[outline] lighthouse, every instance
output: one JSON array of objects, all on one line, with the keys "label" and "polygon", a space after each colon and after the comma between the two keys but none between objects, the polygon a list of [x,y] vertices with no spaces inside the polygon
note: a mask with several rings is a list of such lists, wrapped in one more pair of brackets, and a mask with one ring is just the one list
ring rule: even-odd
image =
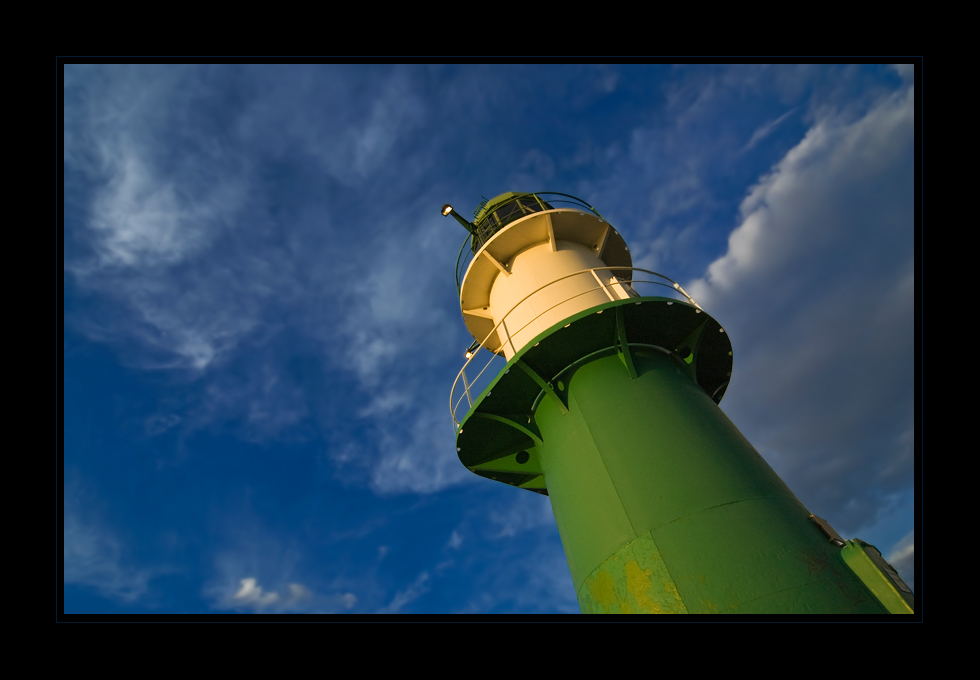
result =
[{"label": "lighthouse", "polygon": [[457,261],[456,280],[462,319],[473,339],[449,396],[458,457],[469,470],[485,479],[549,497],[582,613],[771,614],[913,614],[914,594],[874,547],[859,539],[843,540],[828,523],[808,510],[718,407],[732,377],[733,351],[726,329],[696,303],[679,284],[661,274],[633,266],[629,248],[619,231],[586,201],[558,192],[506,193],[481,203],[469,221],[448,204],[441,209],[468,230]]}]

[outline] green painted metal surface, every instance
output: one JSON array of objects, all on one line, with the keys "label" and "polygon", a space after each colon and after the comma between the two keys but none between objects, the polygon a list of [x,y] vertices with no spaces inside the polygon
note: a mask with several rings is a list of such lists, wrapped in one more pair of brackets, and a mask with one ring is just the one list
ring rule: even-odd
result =
[{"label": "green painted metal surface", "polygon": [[[619,606],[634,612],[641,601],[649,602],[648,612],[683,611],[691,613],[747,613],[763,608],[766,613],[886,613],[873,595],[842,562],[839,550],[809,518],[810,514],[712,400],[688,375],[682,359],[661,352],[639,349],[632,354],[637,377],[632,379],[618,356],[605,357],[581,366],[570,379],[567,416],[542,400],[535,417],[543,440],[538,448],[547,487],[582,611]],[[603,577],[619,582],[625,599],[611,605],[595,600],[595,583]],[[639,541],[643,548],[624,564],[636,563],[633,573],[621,570],[620,550]],[[629,584],[642,576],[649,581],[642,599]],[[664,604],[678,602],[673,609],[664,609]]]},{"label": "green painted metal surface", "polygon": [[575,315],[538,336],[511,359],[462,420],[456,439],[461,462],[478,475],[549,496],[583,613],[723,613],[884,614],[895,609],[880,598],[879,589],[845,560],[841,549],[718,407],[732,373],[732,350],[725,331],[712,317],[685,303],[667,298],[636,298],[608,303]]},{"label": "green painted metal surface", "polygon": [[656,346],[686,356],[687,375],[718,402],[722,398],[731,373],[732,359],[730,342],[717,322],[691,305],[666,297],[643,297],[610,302],[577,314],[536,337],[517,353],[477,399],[461,421],[456,444],[461,462],[477,474],[542,493],[543,487],[529,486],[518,478],[489,474],[488,470],[496,470],[502,461],[534,446],[534,437],[541,437],[533,414],[544,399],[564,405],[567,399],[569,378],[581,364],[609,355],[622,356],[624,337],[628,339],[626,347]]},{"label": "green painted metal surface", "polygon": [[626,614],[643,613],[682,614],[688,611],[653,537],[648,532],[617,551],[588,576],[579,590],[579,600],[582,614]]},{"label": "green painted metal surface", "polygon": [[848,541],[841,553],[844,562],[871,591],[888,611],[893,614],[914,614],[914,595],[892,566],[882,556],[876,547],[859,539]]}]

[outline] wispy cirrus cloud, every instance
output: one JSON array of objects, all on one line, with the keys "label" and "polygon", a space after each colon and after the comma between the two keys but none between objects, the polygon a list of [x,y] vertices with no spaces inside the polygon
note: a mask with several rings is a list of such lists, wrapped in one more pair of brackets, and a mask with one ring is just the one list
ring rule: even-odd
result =
[{"label": "wispy cirrus cloud", "polygon": [[[234,123],[235,136],[250,140],[259,156],[274,161],[286,158],[311,158],[328,178],[348,189],[355,189],[385,173],[396,171],[390,160],[427,120],[427,104],[418,92],[417,73],[403,66],[364,66],[354,69],[325,66],[298,66],[266,65],[247,69],[252,86],[248,99]],[[362,86],[367,80],[373,84],[368,90]]]},{"label": "wispy cirrus cloud", "polygon": [[[97,193],[92,205],[89,225],[95,235],[100,267],[149,267],[175,264],[206,249],[243,200],[243,189],[226,180],[212,184],[206,192],[176,176],[166,176],[152,166],[156,149],[140,147],[130,133],[122,132],[99,143],[102,170],[108,177],[104,189]],[[91,271],[87,268],[78,268],[82,275]]]},{"label": "wispy cirrus cloud", "polygon": [[374,490],[383,494],[408,492],[421,493],[432,493],[456,484],[471,481],[472,474],[460,463],[455,451],[454,436],[445,402],[439,399],[428,405],[415,409],[409,423],[386,420],[378,422],[377,443],[378,451],[371,463],[371,485]]},{"label": "wispy cirrus cloud", "polygon": [[148,595],[150,580],[162,572],[136,565],[125,543],[99,510],[100,503],[94,491],[76,475],[70,475],[65,484],[64,529],[63,541],[64,555],[64,584],[93,589],[101,595],[115,601],[130,604],[140,601]]},{"label": "wispy cirrus cloud", "polygon": [[742,152],[748,151],[755,147],[759,142],[767,137],[784,121],[797,109],[795,107],[773,120],[765,123],[756,129],[749,140],[742,149]]},{"label": "wispy cirrus cloud", "polygon": [[551,527],[556,523],[550,502],[547,498],[532,492],[522,491],[513,495],[508,504],[502,507],[488,507],[488,518],[495,531],[490,537],[494,539],[513,536],[544,526]]},{"label": "wispy cirrus cloud", "polygon": [[402,590],[398,591],[388,604],[380,609],[377,613],[382,614],[396,614],[401,613],[404,608],[424,595],[430,590],[430,577],[427,571],[422,571],[409,586]]},{"label": "wispy cirrus cloud", "polygon": [[73,184],[91,185],[90,200],[69,210],[73,247],[66,258],[65,268],[79,287],[115,301],[114,313],[79,317],[75,326],[91,337],[129,346],[136,363],[150,367],[203,368],[255,326],[255,315],[243,314],[240,303],[235,313],[228,312],[226,287],[223,301],[213,299],[230,271],[219,265],[195,271],[194,263],[209,252],[227,233],[246,200],[248,182],[239,159],[197,127],[186,124],[186,116],[208,88],[193,71],[183,69],[160,70],[117,67],[101,71],[98,78],[88,77],[85,89],[69,80],[68,90],[77,87],[82,93],[66,99],[66,174]]},{"label": "wispy cirrus cloud", "polygon": [[512,611],[569,614],[576,614],[580,612],[567,562],[555,529],[539,527],[516,541],[512,538],[494,540],[486,547],[485,568],[474,575],[474,580],[468,601],[452,608],[454,613],[507,613]]}]

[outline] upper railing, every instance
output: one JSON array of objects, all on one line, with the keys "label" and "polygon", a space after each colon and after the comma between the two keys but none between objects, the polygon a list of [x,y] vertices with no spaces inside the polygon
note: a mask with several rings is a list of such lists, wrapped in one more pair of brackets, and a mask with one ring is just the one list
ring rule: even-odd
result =
[{"label": "upper railing", "polygon": [[[620,267],[599,267],[577,271],[554,280],[538,288],[526,296],[513,306],[478,345],[474,350],[467,352],[467,360],[454,381],[450,397],[450,409],[454,424],[454,429],[458,430],[460,422],[457,413],[464,397],[468,400],[467,412],[472,405],[474,390],[478,396],[493,376],[481,382],[481,379],[489,367],[500,354],[492,352],[486,364],[473,380],[467,377],[465,371],[484,348],[486,341],[495,334],[510,314],[527,300],[549,286],[565,279],[585,273],[591,273],[598,285],[573,295],[554,304],[541,312],[514,332],[508,329],[507,334],[512,338],[546,313],[570,300],[597,290],[602,290],[611,301],[622,299],[618,291],[625,288],[635,293],[634,284],[639,283],[658,285],[670,288],[683,296],[690,303],[699,309],[702,309],[696,302],[678,283],[659,273],[639,268],[618,266]],[[668,282],[632,278],[628,280],[617,277],[605,278],[611,270],[621,271],[628,270],[652,275]],[[454,395],[462,379],[462,392],[458,399]]]},{"label": "upper railing", "polygon": [[467,236],[462,245],[456,262],[456,282],[458,295],[460,291],[462,278],[475,253],[499,231],[511,223],[528,215],[546,210],[570,207],[587,210],[601,218],[601,214],[591,206],[577,197],[557,192],[535,192],[515,195],[496,205],[492,205],[490,211],[479,210],[484,214],[474,223],[475,231]]}]

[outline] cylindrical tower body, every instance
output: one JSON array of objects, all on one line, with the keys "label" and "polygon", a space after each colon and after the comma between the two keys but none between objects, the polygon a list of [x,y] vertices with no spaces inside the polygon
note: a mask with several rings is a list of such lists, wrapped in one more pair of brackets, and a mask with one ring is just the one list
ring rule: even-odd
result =
[{"label": "cylindrical tower body", "polygon": [[883,612],[852,575],[830,565],[836,553],[805,508],[689,374],[681,359],[653,349],[633,349],[634,379],[615,355],[584,364],[567,379],[567,414],[545,399],[534,414],[541,433],[540,462],[583,613],[635,612],[694,613]]},{"label": "cylindrical tower body", "polygon": [[[520,251],[506,264],[511,276],[498,276],[491,290],[490,304],[495,324],[499,324],[498,333],[503,342],[503,354],[509,359],[532,338],[578,311],[609,301],[605,293],[597,287],[597,280],[589,273],[575,273],[605,267],[605,263],[588,246],[572,241],[558,241],[553,251],[550,243],[531,245]],[[544,215],[541,219],[548,219],[551,215]]]},{"label": "cylindrical tower body", "polygon": [[522,212],[509,210],[509,205],[524,205],[520,194],[506,194],[490,203],[483,219],[491,220],[503,211],[507,218],[495,222],[496,230],[486,235],[487,241],[475,240],[474,255],[460,283],[461,307],[468,329],[482,346],[509,359],[532,338],[575,313],[609,301],[634,295],[630,286],[615,282],[616,275],[628,275],[631,260],[626,244],[615,230],[599,216],[582,207],[554,207],[540,199],[531,205],[537,210]]},{"label": "cylindrical tower body", "polygon": [[622,238],[595,210],[574,198],[573,208],[555,208],[540,194],[504,194],[481,210],[473,226],[473,257],[459,288],[464,321],[482,347],[508,359],[506,365],[460,419],[455,418],[463,397],[455,385],[452,400],[459,458],[475,474],[549,496],[583,613],[912,613],[912,593],[871,545],[844,541],[821,519],[813,517],[718,407],[731,375],[732,350],[724,329],[674,284],[684,298],[638,296],[631,282],[639,281]]}]

